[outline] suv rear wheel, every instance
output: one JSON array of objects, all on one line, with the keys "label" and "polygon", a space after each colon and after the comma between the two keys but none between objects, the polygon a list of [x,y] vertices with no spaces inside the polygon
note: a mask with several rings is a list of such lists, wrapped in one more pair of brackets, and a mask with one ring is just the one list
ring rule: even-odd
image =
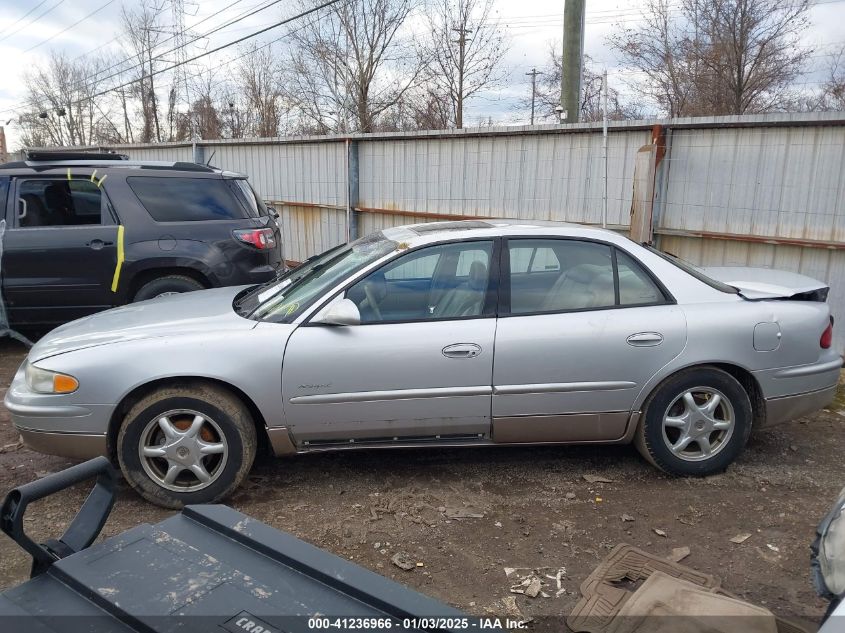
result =
[{"label": "suv rear wheel", "polygon": [[177,509],[187,504],[214,503],[231,494],[246,478],[256,454],[257,438],[252,416],[242,402],[227,390],[206,383],[195,382],[160,388],[137,403],[126,415],[117,438],[117,456],[120,467],[128,483],[145,499],[160,506]]},{"label": "suv rear wheel", "polygon": [[204,289],[204,287],[201,283],[190,277],[183,275],[176,275],[174,274],[161,277],[151,280],[140,287],[133,297],[133,302],[146,300],[158,297]]}]

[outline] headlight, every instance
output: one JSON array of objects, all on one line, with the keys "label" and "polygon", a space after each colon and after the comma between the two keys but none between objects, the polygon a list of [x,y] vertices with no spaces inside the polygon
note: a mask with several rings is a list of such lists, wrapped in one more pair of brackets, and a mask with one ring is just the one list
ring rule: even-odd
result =
[{"label": "headlight", "polygon": [[74,392],[79,386],[77,379],[72,376],[43,369],[27,363],[25,374],[26,383],[31,390],[37,393],[52,394],[62,394]]}]

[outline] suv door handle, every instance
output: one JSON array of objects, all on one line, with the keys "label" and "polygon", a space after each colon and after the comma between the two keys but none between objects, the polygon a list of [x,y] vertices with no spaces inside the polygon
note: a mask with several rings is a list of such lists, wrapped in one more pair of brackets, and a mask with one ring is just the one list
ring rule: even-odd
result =
[{"label": "suv door handle", "polygon": [[449,358],[473,358],[479,355],[482,350],[481,346],[471,343],[461,343],[446,346],[442,350],[443,355]]},{"label": "suv door handle", "polygon": [[639,333],[633,334],[626,339],[628,344],[633,346],[642,347],[656,346],[661,344],[663,342],[664,338],[662,334],[655,332],[643,332]]},{"label": "suv door handle", "polygon": [[94,250],[99,250],[106,246],[110,246],[114,244],[114,242],[103,241],[99,239],[95,239],[85,244],[86,246]]}]

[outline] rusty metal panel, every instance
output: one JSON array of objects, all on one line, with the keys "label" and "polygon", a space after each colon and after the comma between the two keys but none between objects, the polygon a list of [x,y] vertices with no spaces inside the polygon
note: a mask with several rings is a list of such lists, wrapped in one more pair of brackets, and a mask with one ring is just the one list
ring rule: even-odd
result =
[{"label": "rusty metal panel", "polygon": [[[360,183],[360,205],[364,207],[413,212],[596,223],[601,223],[605,181],[601,147],[601,134],[592,130],[573,134],[474,136],[407,140],[374,140],[360,143],[361,178]],[[641,130],[621,130],[610,133],[608,141],[608,223],[627,224],[632,196],[633,159],[640,146],[648,142],[649,132]]]},{"label": "rusty metal panel", "polygon": [[248,175],[251,183],[264,199],[331,205],[344,205],[346,196],[345,147],[342,142],[334,142],[295,144],[264,143],[258,144],[214,144],[204,148],[206,159],[214,152],[211,162],[214,166]]},{"label": "rusty metal panel", "polygon": [[278,220],[282,235],[284,258],[290,261],[300,262],[345,241],[346,237],[346,222],[345,211],[336,209],[294,205],[282,205],[274,204],[273,206],[280,214]]},{"label": "rusty metal panel", "polygon": [[842,242],[845,238],[845,126],[814,126],[677,130],[672,135],[665,211],[661,227],[671,229],[731,233],[739,235],[760,236]]},{"label": "rusty metal panel", "polygon": [[826,282],[831,286],[828,302],[838,323],[834,330],[834,347],[841,353],[845,353],[845,327],[841,327],[845,319],[845,251],[806,247],[672,236],[661,236],[660,248],[696,265],[707,266],[746,266],[772,268],[797,272]]}]

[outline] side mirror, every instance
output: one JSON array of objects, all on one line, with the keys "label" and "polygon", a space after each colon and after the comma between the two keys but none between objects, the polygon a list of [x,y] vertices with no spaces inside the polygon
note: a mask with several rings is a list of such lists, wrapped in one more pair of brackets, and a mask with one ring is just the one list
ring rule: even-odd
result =
[{"label": "side mirror", "polygon": [[349,299],[344,298],[329,305],[312,319],[311,323],[326,325],[337,325],[342,326],[359,325],[361,321],[359,309],[355,303]]}]

